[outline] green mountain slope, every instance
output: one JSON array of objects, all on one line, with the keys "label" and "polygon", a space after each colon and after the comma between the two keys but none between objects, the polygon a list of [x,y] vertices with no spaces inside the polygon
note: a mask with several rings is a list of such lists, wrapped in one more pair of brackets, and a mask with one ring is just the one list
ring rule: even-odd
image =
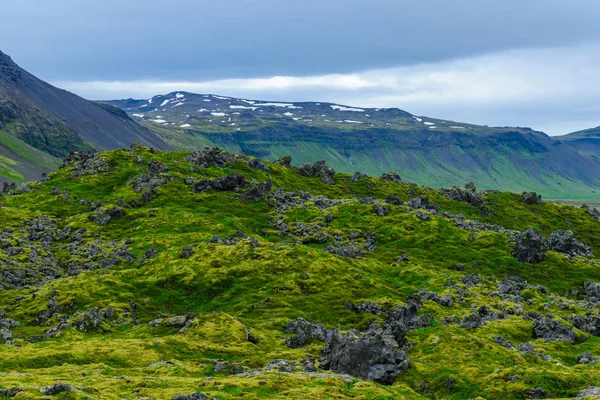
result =
[{"label": "green mountain slope", "polygon": [[[170,148],[158,136],[135,122],[119,109],[107,104],[99,104],[85,100],[71,93],[54,87],[30,74],[21,68],[8,56],[0,51],[0,134],[3,138],[0,155],[6,159],[0,169],[0,180],[18,180],[39,178],[42,172],[47,172],[55,169],[58,162],[52,157],[63,157],[73,150],[90,149],[112,149],[128,146],[137,141],[163,149]],[[16,158],[11,157],[15,151],[15,146],[20,149]],[[7,145],[7,141],[13,142],[12,146]]]},{"label": "green mountain slope", "polygon": [[[590,253],[600,254],[600,212],[542,202],[535,195],[477,191],[470,185],[443,192],[401,182],[392,174],[381,178],[335,173],[320,163],[299,168],[242,157],[212,149],[195,152],[163,152],[135,146],[130,150],[74,155],[48,181],[30,184],[30,193],[4,195],[0,202],[0,311],[0,388],[2,395],[23,391],[20,398],[33,398],[63,390],[65,386],[45,387],[59,382],[70,385],[60,398],[143,398],[170,399],[199,391],[210,398],[339,398],[389,399],[468,398],[504,399],[532,397],[571,398],[600,379],[598,318],[600,265]],[[546,240],[531,232],[521,235],[528,228],[537,228]]]},{"label": "green mountain slope", "polygon": [[314,102],[291,103],[269,102],[183,92],[174,92],[144,100],[116,100],[109,103],[124,109],[135,119],[154,131],[173,147],[181,149],[196,149],[207,144],[214,144],[229,150],[272,160],[290,153],[296,165],[323,159],[338,171],[350,173],[357,171],[378,175],[388,171],[395,171],[408,180],[434,187],[462,184],[466,181],[475,181],[481,188],[517,191],[535,190],[550,198],[596,200],[600,199],[599,159],[583,153],[566,142],[555,140],[542,133],[527,128],[489,127],[417,116],[395,108],[373,109]]}]

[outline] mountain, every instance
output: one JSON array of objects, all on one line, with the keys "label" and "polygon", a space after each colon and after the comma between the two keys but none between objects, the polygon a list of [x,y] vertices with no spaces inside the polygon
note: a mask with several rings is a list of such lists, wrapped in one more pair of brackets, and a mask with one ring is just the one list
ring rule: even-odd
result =
[{"label": "mountain", "polygon": [[600,127],[598,127],[571,133],[567,135],[554,137],[554,139],[573,148],[582,155],[596,159],[596,160],[600,158]]},{"label": "mountain", "polygon": [[63,167],[44,181],[10,189],[0,198],[0,398],[4,398],[125,399],[463,399],[584,398],[585,388],[600,382],[600,262],[600,211],[587,207],[563,206],[544,201],[534,193],[480,192],[472,185],[437,191],[401,181],[392,173],[381,178],[335,173],[322,162],[293,168],[286,159],[273,163],[212,148],[193,152],[165,152],[136,145],[129,149],[69,155]]},{"label": "mountain", "polygon": [[166,149],[171,148],[155,134],[138,124],[118,108],[105,104],[91,102],[66,91],[57,88],[37,78],[21,68],[7,55],[0,51],[0,180],[9,179],[15,181],[39,178],[40,174],[54,169],[60,164],[59,159],[73,150],[82,149],[114,149],[130,145],[136,141],[159,148]]},{"label": "mountain", "polygon": [[114,100],[108,102],[123,109],[134,119],[155,132],[176,149],[191,149],[211,145],[271,160],[290,154],[296,165],[321,159],[340,172],[362,171],[377,176],[392,170],[410,181],[433,187],[462,184],[474,180],[481,188],[517,191],[534,190],[554,199],[600,199],[599,159],[585,154],[565,141],[558,141],[543,133],[526,128],[492,127],[469,124],[414,115],[396,108],[365,108],[320,102],[278,102],[240,99],[215,95],[175,92],[145,100]]}]

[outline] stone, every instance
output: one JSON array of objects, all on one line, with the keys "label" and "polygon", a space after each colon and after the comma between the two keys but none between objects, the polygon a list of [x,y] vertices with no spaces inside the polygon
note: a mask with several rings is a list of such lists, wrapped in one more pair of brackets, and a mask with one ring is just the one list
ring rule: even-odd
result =
[{"label": "stone", "polygon": [[546,256],[545,252],[548,248],[547,241],[540,234],[538,230],[530,228],[524,232],[517,235],[515,239],[516,243],[512,250],[512,254],[519,262],[534,263],[538,263],[544,260]]},{"label": "stone", "polygon": [[181,252],[180,257],[184,259],[191,257],[193,253],[194,249],[194,247],[192,246],[187,246],[183,248]]},{"label": "stone", "polygon": [[575,399],[577,400],[590,399],[600,399],[600,387],[594,386],[589,386],[584,389],[580,391],[577,395]]},{"label": "stone", "polygon": [[329,333],[321,358],[321,367],[336,373],[347,374],[361,379],[373,381],[386,385],[391,385],[394,381],[396,375],[410,366],[408,356],[401,350],[392,335],[384,333],[380,328],[372,328],[366,332],[351,331],[345,332],[335,330]]},{"label": "stone", "polygon": [[277,164],[287,167],[290,167],[292,159],[291,156],[287,155],[286,155],[275,161],[274,163]]},{"label": "stone", "polygon": [[335,184],[334,176],[335,170],[331,168],[327,167],[325,161],[318,161],[313,164],[308,163],[304,164],[297,168],[297,172],[301,175],[309,177],[320,177],[322,182],[326,184]]},{"label": "stone", "polygon": [[299,348],[304,346],[309,342],[316,339],[316,340],[325,341],[328,330],[323,326],[325,325],[318,323],[314,324],[309,322],[302,318],[296,318],[288,323],[285,329],[285,333],[293,333],[296,335],[285,339],[286,345],[291,348]]},{"label": "stone", "polygon": [[548,240],[549,248],[552,250],[574,257],[578,256],[589,257],[593,256],[590,246],[587,245],[577,240],[573,232],[569,231],[558,230],[553,232]]},{"label": "stone", "polygon": [[469,204],[475,207],[482,207],[484,203],[484,200],[481,193],[477,192],[475,185],[471,183],[466,184],[464,189],[459,187],[455,186],[449,189],[445,189],[443,188],[439,190],[441,194],[447,198],[455,201],[464,202]]},{"label": "stone", "polygon": [[40,393],[44,395],[55,395],[66,392],[70,392],[78,390],[78,389],[73,386],[69,384],[61,383],[56,383],[56,384],[48,386],[42,387],[40,389]]},{"label": "stone", "polygon": [[537,194],[536,192],[523,192],[522,194],[523,200],[526,204],[533,205],[541,205],[542,203],[542,196]]},{"label": "stone", "polygon": [[173,397],[171,400],[209,400],[208,396],[207,396],[200,392],[194,392],[196,393],[188,394],[179,394]]},{"label": "stone", "polygon": [[404,201],[400,199],[398,195],[396,194],[391,194],[386,197],[385,202],[389,204],[399,206],[404,204]]},{"label": "stone", "polygon": [[268,179],[268,181],[263,182],[250,187],[244,194],[246,198],[250,201],[259,201],[264,199],[268,197],[271,193],[272,181]]},{"label": "stone", "polygon": [[574,329],[557,321],[547,317],[538,319],[533,322],[532,329],[532,337],[535,339],[543,339],[547,341],[558,340],[563,340],[568,342],[571,344],[575,344],[577,338]]},{"label": "stone", "polygon": [[510,341],[506,339],[505,339],[501,336],[497,336],[492,340],[496,343],[508,349],[510,349],[514,348],[514,344]]},{"label": "stone", "polygon": [[249,183],[245,176],[237,173],[233,173],[224,177],[210,180],[211,179],[204,179],[196,183],[192,187],[192,191],[196,193],[201,193],[213,190],[218,191],[233,191],[238,192],[242,188],[246,187]]},{"label": "stone", "polygon": [[390,182],[398,183],[402,182],[402,180],[400,176],[397,173],[393,172],[389,172],[383,174],[380,179],[385,180],[392,181]]},{"label": "stone", "polygon": [[537,388],[533,390],[524,391],[523,394],[524,397],[530,399],[544,399],[548,398],[548,397],[545,391],[541,388]]},{"label": "stone", "polygon": [[5,397],[9,398],[14,397],[18,394],[22,392],[23,392],[23,390],[19,388],[9,388],[7,389],[0,389],[0,397]]},{"label": "stone", "polygon": [[372,212],[381,217],[385,216],[389,213],[390,209],[390,207],[388,206],[384,206],[377,204],[373,206],[372,211]]}]

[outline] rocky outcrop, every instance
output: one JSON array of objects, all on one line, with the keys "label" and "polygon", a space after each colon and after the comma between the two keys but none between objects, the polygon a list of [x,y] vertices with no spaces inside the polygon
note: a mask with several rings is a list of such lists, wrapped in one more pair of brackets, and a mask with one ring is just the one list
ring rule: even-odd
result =
[{"label": "rocky outcrop", "polygon": [[297,168],[297,172],[301,175],[308,177],[320,177],[322,182],[326,184],[335,184],[334,176],[335,170],[326,166],[325,161],[318,161],[313,164],[308,163],[302,165]]},{"label": "rocky outcrop", "polygon": [[563,340],[568,342],[571,344],[575,344],[577,337],[573,329],[553,319],[546,317],[537,319],[533,322],[532,329],[532,337],[535,339],[543,339],[547,341],[556,340]]},{"label": "rocky outcrop", "polygon": [[588,387],[580,391],[577,395],[575,399],[577,400],[594,399],[600,399],[600,387],[594,386],[588,386]]},{"label": "rocky outcrop", "polygon": [[40,393],[44,395],[55,395],[66,392],[70,392],[78,390],[80,390],[72,385],[63,383],[56,383],[56,384],[48,386],[42,387],[40,389]]},{"label": "rocky outcrop", "polygon": [[364,333],[353,330],[347,331],[331,331],[328,335],[325,347],[320,359],[322,368],[338,373],[351,375],[361,379],[373,381],[390,386],[394,381],[396,375],[410,366],[408,356],[402,350],[392,335],[377,327],[373,327]]},{"label": "rocky outcrop", "polygon": [[241,189],[249,185],[247,178],[243,174],[234,173],[224,177],[215,179],[204,179],[200,181],[193,185],[192,191],[196,193],[201,193],[213,190],[216,191],[232,191],[237,192]]},{"label": "rocky outcrop", "polygon": [[593,255],[590,246],[587,245],[577,240],[573,232],[569,231],[557,230],[552,233],[548,241],[549,247],[550,249],[567,255],[573,257],[581,256],[586,257],[592,257]]},{"label": "rocky outcrop", "polygon": [[288,347],[293,348],[297,348],[304,347],[309,341],[316,340],[325,341],[328,333],[328,331],[323,324],[318,323],[314,324],[310,323],[302,318],[296,318],[288,323],[285,329],[285,333],[294,333],[295,335],[286,339],[285,341]]},{"label": "rocky outcrop", "polygon": [[234,154],[220,149],[216,147],[211,148],[207,147],[202,150],[194,152],[187,156],[185,160],[197,166],[202,167],[209,167],[213,166],[223,168],[229,163],[236,161],[238,157]]},{"label": "rocky outcrop", "polygon": [[400,176],[397,173],[393,172],[389,172],[383,174],[380,179],[385,180],[392,181],[390,182],[398,183],[402,182],[402,180]]},{"label": "rocky outcrop", "polygon": [[109,167],[105,158],[99,156],[98,152],[90,151],[78,151],[76,152],[71,152],[63,161],[61,168],[65,168],[69,166],[73,168],[70,174],[71,178],[87,175],[93,175],[108,171]]},{"label": "rocky outcrop", "polygon": [[542,196],[537,194],[536,192],[523,192],[522,194],[523,200],[525,204],[534,205],[540,205],[543,203],[542,200]]},{"label": "rocky outcrop", "polygon": [[271,193],[272,181],[268,179],[268,181],[256,184],[247,189],[244,194],[245,198],[250,201],[259,201],[267,198]]},{"label": "rocky outcrop", "polygon": [[484,325],[489,321],[493,321],[498,320],[501,316],[497,312],[493,311],[487,306],[483,305],[473,313],[463,318],[460,322],[460,326],[464,328],[474,329]]},{"label": "rocky outcrop", "polygon": [[548,248],[547,240],[541,236],[539,231],[535,229],[529,228],[524,232],[517,235],[515,239],[516,243],[512,250],[512,254],[519,262],[534,263],[538,263],[544,260],[546,256],[545,252]]},{"label": "rocky outcrop", "polygon": [[207,400],[210,398],[209,397],[200,392],[194,392],[196,393],[188,394],[180,394],[175,396],[170,400]]},{"label": "rocky outcrop", "polygon": [[476,189],[475,185],[472,182],[467,184],[462,188],[455,186],[449,189],[444,189],[446,188],[439,189],[440,193],[445,197],[451,200],[467,203],[475,207],[482,207],[484,204],[484,200],[482,196]]}]

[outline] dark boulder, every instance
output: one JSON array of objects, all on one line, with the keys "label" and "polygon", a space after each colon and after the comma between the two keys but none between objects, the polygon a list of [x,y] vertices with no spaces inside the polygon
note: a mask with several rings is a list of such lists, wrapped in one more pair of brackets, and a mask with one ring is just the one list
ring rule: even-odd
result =
[{"label": "dark boulder", "polygon": [[299,348],[304,346],[309,342],[316,339],[322,341],[326,341],[327,330],[323,324],[318,323],[314,324],[309,322],[302,318],[296,318],[288,323],[285,329],[285,333],[294,333],[295,335],[286,339],[285,341],[288,347],[293,348]]},{"label": "dark boulder", "polygon": [[384,173],[381,177],[381,179],[390,181],[395,183],[399,183],[403,181],[402,180],[400,176],[397,173],[393,172],[387,172],[389,173]]},{"label": "dark boulder", "polygon": [[535,229],[529,228],[524,232],[518,234],[515,238],[516,243],[512,250],[512,254],[519,262],[534,263],[538,263],[544,260],[546,256],[545,252],[548,248],[546,239],[541,236],[539,231]]},{"label": "dark boulder", "polygon": [[393,336],[384,332],[381,328],[373,327],[366,332],[360,332],[353,330],[347,332],[331,331],[328,335],[326,344],[321,357],[321,367],[336,373],[347,374],[366,380],[373,381],[390,386],[394,381],[396,375],[410,366],[408,356],[400,348]]},{"label": "dark boulder", "polygon": [[536,389],[523,392],[523,396],[526,398],[531,399],[544,399],[548,398],[548,397],[545,391],[541,388],[536,388]]},{"label": "dark boulder", "polygon": [[287,155],[286,155],[275,161],[274,163],[277,164],[287,167],[290,167],[292,159],[291,156]]},{"label": "dark boulder", "polygon": [[257,184],[249,188],[245,191],[244,196],[250,201],[258,201],[262,200],[266,198],[271,194],[272,182],[273,181],[269,180],[268,181]]},{"label": "dark boulder", "polygon": [[234,173],[224,177],[211,180],[207,179],[203,179],[192,186],[192,191],[196,193],[201,193],[206,192],[211,190],[220,191],[233,191],[237,192],[242,188],[247,187],[249,183],[245,176],[241,174]]},{"label": "dark boulder", "polygon": [[390,207],[389,206],[385,206],[378,204],[377,204],[373,206],[372,211],[374,213],[379,216],[385,216],[389,213],[390,209]]},{"label": "dark boulder", "polygon": [[542,203],[542,196],[537,194],[536,192],[523,192],[522,194],[523,200],[526,204],[533,205],[541,205]]},{"label": "dark boulder", "polygon": [[578,256],[589,257],[593,256],[590,246],[587,245],[577,240],[573,232],[571,231],[557,230],[552,233],[548,241],[549,246],[551,250],[559,252],[574,257]]},{"label": "dark boulder", "polygon": [[469,204],[475,207],[479,207],[483,206],[484,202],[483,198],[481,193],[477,192],[475,185],[471,183],[464,186],[466,187],[462,188],[455,186],[449,189],[440,188],[440,193],[447,198],[455,201],[464,202]]},{"label": "dark boulder", "polygon": [[297,168],[297,172],[301,175],[309,177],[320,177],[322,182],[326,184],[335,184],[334,176],[335,170],[326,166],[325,161],[318,161],[313,164],[308,163],[304,164]]},{"label": "dark boulder", "polygon": [[65,392],[69,392],[79,390],[73,386],[69,384],[61,383],[56,383],[56,384],[48,386],[42,387],[40,389],[40,393],[44,395],[56,395]]},{"label": "dark boulder", "polygon": [[171,400],[206,400],[210,399],[207,396],[200,392],[194,392],[196,393],[188,394],[179,394],[173,397]]},{"label": "dark boulder", "polygon": [[563,340],[568,342],[571,344],[575,344],[577,338],[574,329],[555,320],[545,317],[544,318],[538,319],[533,322],[532,329],[532,337],[535,339],[543,339],[547,341],[556,340]]}]

